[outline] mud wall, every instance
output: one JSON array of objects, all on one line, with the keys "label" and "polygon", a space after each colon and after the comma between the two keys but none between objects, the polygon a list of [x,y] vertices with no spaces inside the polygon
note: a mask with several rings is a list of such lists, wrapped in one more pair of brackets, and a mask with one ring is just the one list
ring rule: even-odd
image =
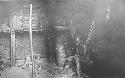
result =
[{"label": "mud wall", "polygon": [[9,66],[10,58],[10,34],[4,33],[0,33],[0,61],[4,61],[3,62],[6,66],[8,64]]},{"label": "mud wall", "polygon": [[[39,54],[43,57],[47,57],[47,35],[46,37],[45,33],[41,32],[33,32],[33,48],[34,54]],[[31,53],[30,50],[30,41],[29,32],[25,32],[21,33],[16,33],[16,54],[17,56],[22,55],[27,55]]]}]

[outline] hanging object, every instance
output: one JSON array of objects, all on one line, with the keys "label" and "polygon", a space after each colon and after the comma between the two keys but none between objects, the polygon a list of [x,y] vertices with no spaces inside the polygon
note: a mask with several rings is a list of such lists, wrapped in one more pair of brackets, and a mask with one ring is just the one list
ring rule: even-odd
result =
[{"label": "hanging object", "polygon": [[46,28],[48,25],[47,17],[43,14],[41,14],[39,20],[40,18],[40,25],[39,23],[40,27],[39,25],[39,30],[43,31],[47,29]]},{"label": "hanging object", "polygon": [[110,18],[111,6],[108,6],[107,9],[106,18],[107,20],[110,19]]},{"label": "hanging object", "polygon": [[89,31],[88,36],[85,42],[85,45],[89,44],[94,33],[95,29],[95,20],[96,18],[94,16],[91,26],[90,24],[90,28]]}]

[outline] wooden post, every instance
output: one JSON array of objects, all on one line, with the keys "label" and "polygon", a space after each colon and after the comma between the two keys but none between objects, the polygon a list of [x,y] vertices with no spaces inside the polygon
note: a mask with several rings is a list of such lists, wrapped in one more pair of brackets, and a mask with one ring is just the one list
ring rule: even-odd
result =
[{"label": "wooden post", "polygon": [[80,78],[80,72],[81,74],[80,66],[79,57],[78,52],[79,54],[78,49],[77,47],[76,51],[77,49],[77,53],[75,57],[76,62],[77,66],[76,65],[77,69],[78,78]]},{"label": "wooden post", "polygon": [[10,53],[11,57],[11,66],[14,66],[15,64],[15,54],[16,56],[15,49],[15,32],[12,28],[11,30],[11,55]]},{"label": "wooden post", "polygon": [[32,78],[34,78],[34,59],[33,54],[34,56],[33,52],[33,48],[32,37],[32,4],[30,4],[30,12],[29,25],[29,29],[30,41],[30,49],[31,53],[32,65]]}]

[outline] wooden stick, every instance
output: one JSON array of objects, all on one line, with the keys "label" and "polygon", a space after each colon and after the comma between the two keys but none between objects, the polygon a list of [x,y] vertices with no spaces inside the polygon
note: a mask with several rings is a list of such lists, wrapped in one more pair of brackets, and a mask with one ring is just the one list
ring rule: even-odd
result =
[{"label": "wooden stick", "polygon": [[29,24],[29,28],[30,40],[30,47],[31,53],[32,65],[32,78],[34,78],[34,59],[33,54],[34,56],[33,52],[33,48],[32,37],[32,4],[30,4],[30,13]]},{"label": "wooden stick", "polygon": [[15,32],[12,28],[11,30],[11,66],[14,66],[15,64]]}]

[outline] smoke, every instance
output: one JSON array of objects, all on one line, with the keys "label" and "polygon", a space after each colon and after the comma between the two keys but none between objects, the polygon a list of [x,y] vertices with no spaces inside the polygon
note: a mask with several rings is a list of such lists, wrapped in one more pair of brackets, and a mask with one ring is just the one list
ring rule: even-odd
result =
[{"label": "smoke", "polygon": [[9,17],[12,13],[12,12],[22,6],[22,2],[14,1],[0,1],[0,23],[3,23],[8,22]]},{"label": "smoke", "polygon": [[[125,42],[124,44],[125,38],[125,30],[124,32],[125,24],[125,19],[124,21],[125,15],[124,17],[125,11],[125,1],[123,0],[69,0],[55,0],[51,6],[52,8],[53,6],[53,12],[51,11],[53,15],[52,16],[54,17],[50,18],[55,20],[52,22],[55,22],[59,20],[64,20],[61,18],[66,17],[67,17],[72,20],[72,24],[70,26],[71,32],[74,33],[79,32],[83,39],[86,39],[89,32],[90,26],[94,17],[96,18],[95,25],[95,30],[94,35],[90,44],[91,47],[88,48],[91,48],[97,46],[97,44],[103,46],[100,48],[96,47],[95,50],[96,48],[101,49],[103,49],[103,53],[98,53],[96,54],[101,55],[101,54],[105,57],[103,58],[97,58],[99,59],[94,61],[98,62],[96,64],[98,69],[99,64],[101,66],[100,71],[96,71],[98,72],[103,71],[103,68],[106,68],[107,70],[104,71],[109,71],[108,73],[112,73],[107,69],[109,69],[112,71],[116,70],[116,72],[122,70],[120,71],[125,72],[124,65],[125,64],[124,60],[125,52],[124,54],[125,48],[124,50]],[[95,44],[94,39],[98,40]],[[110,16],[107,18],[106,14]],[[102,41],[101,42],[101,43],[98,42]],[[105,66],[106,64],[107,68]],[[110,8],[110,12],[109,10]],[[104,61],[106,62],[103,62]]]},{"label": "smoke", "polygon": [[[124,31],[125,25],[125,19],[124,21],[125,15],[125,0],[34,0],[33,4],[34,3],[39,3],[41,7],[48,19],[50,25],[48,26],[51,27],[57,25],[57,23],[63,20],[68,19],[70,29],[72,33],[76,33],[76,32],[80,33],[80,34],[85,41],[89,32],[90,26],[94,17],[96,18],[95,25],[95,30],[94,35],[90,44],[91,47],[89,48],[95,48],[101,49],[97,47],[94,47],[98,45],[96,44],[102,45],[103,51],[105,51],[101,54],[105,55],[103,59],[103,60],[107,61],[109,61],[105,63],[110,63],[109,67],[110,68],[111,66],[115,68],[118,66],[120,66],[120,70],[122,69],[123,72],[125,72],[124,65],[125,64],[124,60],[125,52],[124,54],[125,48],[124,50],[125,42],[125,29]],[[2,21],[11,14],[12,11],[13,13],[13,10],[22,6],[22,3],[16,2],[16,1],[14,2],[0,2],[0,21]],[[105,64],[101,62],[101,64],[99,63],[97,63],[103,67],[101,68],[105,67],[102,65]],[[108,19],[106,15],[110,15]],[[101,60],[98,61],[102,61],[100,58],[97,58]],[[96,42],[93,40],[97,40]],[[111,7],[110,8],[110,9],[107,8]],[[101,43],[98,42],[102,41],[101,42]],[[98,55],[100,54],[99,52]],[[11,11],[10,9],[11,7]]]},{"label": "smoke", "polygon": [[[52,24],[49,26],[53,26],[56,25],[57,21],[64,20],[63,18],[66,17],[71,20],[70,27],[72,33],[74,33],[78,32],[82,36],[84,40],[87,39],[87,36],[89,32],[90,26],[94,17],[96,18],[95,25],[95,30],[94,35],[90,44],[91,48],[96,47],[94,49],[98,48],[99,49],[103,49],[103,53],[96,53],[99,55],[104,55],[104,58],[100,59],[99,61],[102,61],[102,59],[106,61],[105,64],[102,62],[98,62],[98,64],[102,66],[102,70],[104,66],[107,62],[107,69],[111,67],[114,67],[112,70],[115,70],[115,67],[117,67],[119,65],[121,66],[117,69],[120,70],[121,70],[121,68],[123,72],[125,72],[122,68],[124,67],[124,63],[123,59],[125,52],[124,54],[125,48],[124,50],[125,42],[124,44],[125,38],[125,30],[124,32],[125,24],[125,19],[124,21],[125,15],[124,17],[125,11],[125,1],[123,0],[47,0],[45,7],[46,11],[48,15],[49,21]],[[94,46],[97,46],[97,44],[103,46],[100,48]],[[96,42],[93,40],[97,40]],[[101,44],[100,42],[101,40]]]}]

